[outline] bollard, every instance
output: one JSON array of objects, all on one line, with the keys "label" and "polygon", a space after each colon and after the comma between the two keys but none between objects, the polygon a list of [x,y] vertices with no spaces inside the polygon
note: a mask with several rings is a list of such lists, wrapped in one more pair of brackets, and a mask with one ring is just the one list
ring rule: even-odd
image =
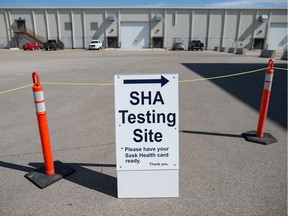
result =
[{"label": "bollard", "polygon": [[44,97],[43,90],[42,86],[41,86],[39,74],[37,72],[33,72],[32,75],[33,84],[34,84],[32,88],[33,90],[34,99],[39,130],[41,142],[44,161],[45,173],[48,175],[52,175],[55,173],[54,166],[53,158],[52,154],[52,150],[50,142],[50,138],[48,124],[46,114],[46,110]]},{"label": "bollard", "polygon": [[254,142],[262,144],[270,144],[278,141],[277,140],[277,139],[272,136],[272,135],[268,133],[264,133],[264,129],[265,127],[268,110],[270,98],[272,84],[274,72],[273,66],[274,68],[274,60],[270,59],[268,63],[268,69],[267,67],[265,78],[263,90],[261,103],[259,116],[258,121],[257,131],[252,131],[244,133],[242,135],[246,141]]},{"label": "bollard", "polygon": [[259,137],[263,138],[264,136],[264,130],[267,116],[270,98],[272,84],[274,72],[273,66],[274,68],[274,60],[272,59],[270,59],[268,64],[268,68],[266,71],[265,79],[264,84],[262,96],[260,111],[259,115],[257,131],[256,132],[256,136]]},{"label": "bollard", "polygon": [[25,177],[37,186],[42,189],[67,176],[76,171],[75,170],[59,161],[53,161],[52,150],[50,142],[50,138],[47,118],[46,115],[46,110],[43,89],[40,82],[40,78],[37,72],[32,73],[33,86],[32,88],[33,92],[35,105],[39,131],[44,161],[44,166],[37,169],[26,174]]}]

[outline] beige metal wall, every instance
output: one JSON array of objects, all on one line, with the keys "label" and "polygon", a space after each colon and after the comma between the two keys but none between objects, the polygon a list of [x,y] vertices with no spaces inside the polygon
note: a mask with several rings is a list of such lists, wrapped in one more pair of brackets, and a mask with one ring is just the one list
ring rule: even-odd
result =
[{"label": "beige metal wall", "polygon": [[[188,41],[198,39],[204,42],[206,49],[212,49],[216,46],[223,47],[237,47],[252,49],[254,45],[254,39],[263,39],[266,47],[269,39],[269,30],[271,23],[287,23],[287,9],[231,9],[165,8],[77,8],[24,8],[0,8],[0,24],[4,30],[0,31],[0,48],[4,48],[15,46],[14,34],[11,27],[18,18],[25,19],[27,28],[46,39],[59,38],[63,40],[67,48],[87,48],[91,39],[101,39],[105,47],[107,44],[107,37],[117,37],[118,44],[121,44],[121,36],[120,32],[121,22],[150,22],[150,47],[152,47],[152,41],[154,37],[163,38],[163,47],[170,48],[174,42],[183,42],[187,48]],[[268,14],[269,20],[261,23],[259,16]],[[112,21],[107,20],[110,15],[116,18]],[[162,20],[155,20],[156,15],[161,16]],[[97,22],[97,31],[92,27]]]}]

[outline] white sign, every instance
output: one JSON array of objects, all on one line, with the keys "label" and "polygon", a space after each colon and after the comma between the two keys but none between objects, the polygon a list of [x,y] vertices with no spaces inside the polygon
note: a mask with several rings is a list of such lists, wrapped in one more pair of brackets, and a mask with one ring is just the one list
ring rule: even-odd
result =
[{"label": "white sign", "polygon": [[[114,79],[115,85],[115,105],[116,149],[117,171],[158,171],[151,174],[158,176],[154,183],[155,188],[158,188],[157,182],[159,179],[159,184],[164,184],[161,181],[161,176],[171,176],[171,172],[167,175],[159,173],[158,170],[165,170],[166,172],[173,170],[177,170],[175,180],[178,189],[179,150],[179,126],[178,103],[178,74],[163,74],[161,75],[115,75]],[[131,180],[131,174],[118,173],[118,181],[120,176],[128,176]],[[137,178],[146,174],[140,172]],[[118,197],[119,195],[119,182],[118,183]],[[132,176],[136,174],[138,172],[134,172]]]}]

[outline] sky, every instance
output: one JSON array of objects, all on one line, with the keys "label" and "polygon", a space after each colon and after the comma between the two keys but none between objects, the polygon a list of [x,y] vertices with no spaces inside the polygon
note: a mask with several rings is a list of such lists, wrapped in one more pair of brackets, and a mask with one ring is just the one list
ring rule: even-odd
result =
[{"label": "sky", "polygon": [[131,0],[0,0],[0,7],[64,7],[198,7],[221,8],[287,8],[287,0],[145,0],[141,1]]}]

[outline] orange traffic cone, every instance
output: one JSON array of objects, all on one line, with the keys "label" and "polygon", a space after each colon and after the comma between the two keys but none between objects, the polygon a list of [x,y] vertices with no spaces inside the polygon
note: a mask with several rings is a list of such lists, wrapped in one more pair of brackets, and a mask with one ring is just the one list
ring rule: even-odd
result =
[{"label": "orange traffic cone", "polygon": [[41,142],[44,161],[44,167],[42,167],[25,175],[28,179],[41,189],[48,186],[53,183],[70,174],[74,172],[74,169],[71,168],[64,164],[59,161],[53,161],[52,148],[51,148],[49,131],[47,118],[46,115],[46,110],[43,89],[40,82],[40,78],[38,72],[33,72],[32,75],[33,84],[34,84],[32,88],[33,90],[35,105],[38,124]]},{"label": "orange traffic cone", "polygon": [[263,91],[261,104],[258,122],[257,131],[252,131],[244,133],[242,135],[246,141],[248,141],[267,145],[278,141],[278,140],[268,133],[264,133],[264,129],[265,127],[268,110],[271,91],[272,84],[274,72],[273,66],[274,68],[274,60],[270,58],[268,65],[268,69],[267,67],[265,78]]}]

